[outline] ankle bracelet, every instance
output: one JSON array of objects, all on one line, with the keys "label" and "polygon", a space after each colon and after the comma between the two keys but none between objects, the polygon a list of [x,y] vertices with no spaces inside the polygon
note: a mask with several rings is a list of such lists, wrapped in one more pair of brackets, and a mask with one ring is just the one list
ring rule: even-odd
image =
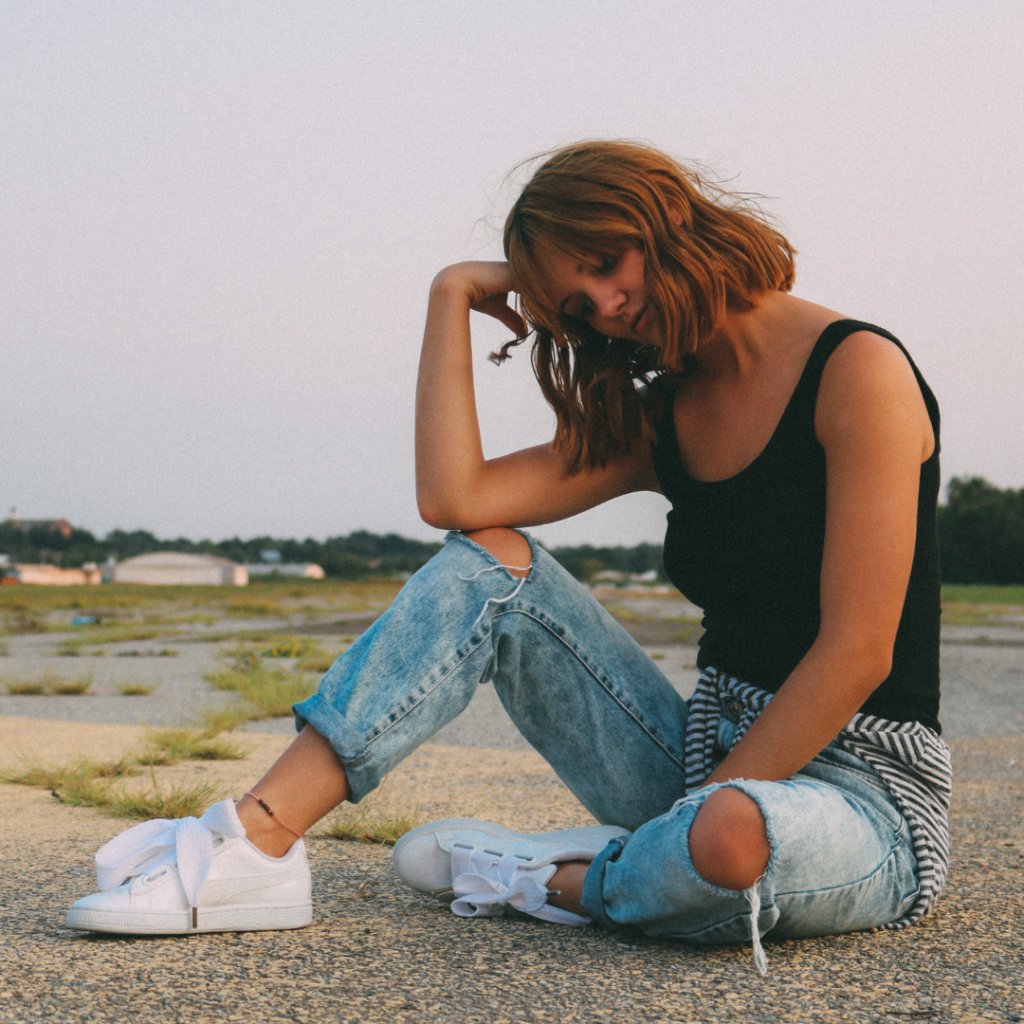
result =
[{"label": "ankle bracelet", "polygon": [[249,791],[245,795],[253,798],[264,811],[282,827],[300,839],[305,839],[304,835],[287,824],[277,815],[264,800],[253,792]]}]

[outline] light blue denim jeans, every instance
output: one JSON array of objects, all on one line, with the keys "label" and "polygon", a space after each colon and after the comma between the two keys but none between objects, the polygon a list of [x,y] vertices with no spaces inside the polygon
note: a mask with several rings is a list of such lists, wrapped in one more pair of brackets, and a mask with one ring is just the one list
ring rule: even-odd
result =
[{"label": "light blue denim jeans", "polygon": [[[638,928],[647,934],[711,943],[738,942],[750,939],[750,906],[744,893],[715,887],[696,874],[689,856],[688,831],[701,802],[718,786],[709,786],[683,799],[687,704],[639,646],[577,581],[530,539],[534,562],[527,579],[514,578],[490,553],[461,534],[450,534],[443,550],[408,582],[390,607],[327,672],[317,693],[294,708],[298,728],[308,722],[330,742],[345,768],[354,803],[373,790],[392,768],[464,709],[480,683],[490,680],[516,726],[600,823],[624,826],[634,834],[612,842],[591,865],[585,880],[584,907],[606,928]],[[759,932],[780,938],[828,934],[880,926],[901,916],[917,894],[916,862],[907,825],[875,771],[864,761],[832,745],[786,782],[729,781],[757,801],[766,821],[772,856],[760,887]],[[728,720],[719,734],[723,755],[730,743]]]}]

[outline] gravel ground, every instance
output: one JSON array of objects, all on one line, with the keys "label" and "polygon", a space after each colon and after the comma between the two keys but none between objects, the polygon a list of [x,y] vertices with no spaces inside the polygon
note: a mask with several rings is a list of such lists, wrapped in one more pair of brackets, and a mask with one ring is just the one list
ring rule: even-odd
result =
[{"label": "gravel ground", "polygon": [[[396,881],[385,849],[311,838],[316,923],[304,931],[159,939],[104,938],[68,931],[61,923],[68,902],[93,889],[92,852],[125,826],[95,811],[64,806],[42,791],[0,785],[0,928],[0,1022],[206,1022],[352,1022],[673,1021],[729,1022],[1022,1021],[1024,1008],[1024,629],[999,626],[946,628],[942,653],[945,733],[952,742],[958,780],[952,816],[953,860],[949,885],[935,912],[912,929],[767,944],[769,977],[757,976],[748,948],[698,949],[667,941],[545,926],[531,919],[462,920]],[[25,757],[111,756],[141,741],[140,723],[188,723],[203,706],[226,698],[201,679],[223,648],[197,642],[114,645],[105,658],[53,658],[53,635],[11,638],[9,656],[0,658],[0,678],[37,677],[45,670],[70,679],[92,671],[96,697],[0,697],[0,722],[0,763]],[[514,827],[542,829],[589,823],[591,819],[514,730],[491,686],[483,686],[461,717],[391,775],[382,806],[419,807],[422,820],[457,814],[483,814]],[[652,613],[627,624],[684,696],[693,688],[695,649],[687,642],[694,627]],[[248,760],[160,770],[218,781],[237,797],[288,743],[288,735],[252,735]],[[120,697],[117,685],[138,679],[160,684],[149,697]],[[292,733],[291,721],[260,723],[262,731]],[[177,657],[152,657],[146,652],[161,647],[179,650]]]},{"label": "gravel ground", "polygon": [[[798,1022],[1019,1021],[1024,1013],[1024,945],[1021,886],[1024,863],[1024,738],[954,741],[958,786],[952,817],[954,852],[950,884],[934,913],[912,929],[766,944],[770,974],[761,979],[746,947],[695,948],[668,941],[551,926],[527,919],[460,920],[432,899],[402,887],[390,869],[388,850],[314,837],[309,843],[314,875],[315,924],[301,931],[197,936],[184,939],[103,937],[66,930],[61,923],[68,902],[93,888],[91,853],[124,826],[92,810],[66,807],[39,790],[1,786],[0,881],[0,1022],[125,1023],[244,1021],[260,1024],[332,1020],[340,1024],[546,1021],[585,1024],[602,1021]],[[415,753],[389,781],[390,800],[423,799],[425,818],[486,806],[500,822],[544,828],[587,823],[587,816],[535,753],[428,746]],[[141,729],[69,724],[62,748],[113,753],[141,737]],[[247,763],[205,769],[228,774],[231,787],[241,792],[243,772],[261,771],[287,739],[264,735]],[[58,744],[46,722],[0,720],[0,739],[14,732],[45,751]]]},{"label": "gravel ground", "polygon": [[[6,641],[10,654],[0,658],[0,681],[39,678],[45,673],[64,679],[92,678],[90,696],[14,696],[0,693],[0,715],[102,723],[165,725],[190,725],[198,721],[204,710],[231,701],[231,695],[215,690],[202,675],[225,665],[222,655],[231,644],[162,640],[107,645],[105,657],[61,657],[54,654],[64,634],[15,636]],[[985,626],[943,626],[941,721],[946,739],[1024,735],[1024,625],[1002,624]],[[623,623],[685,698],[692,692],[698,678],[695,668],[699,610],[687,601],[646,598],[621,598],[613,592],[601,595],[610,608],[623,614]],[[438,743],[528,750],[490,686],[483,686],[464,713],[437,736]],[[338,635],[355,636],[372,622],[372,616],[347,616],[336,622],[308,625],[286,622],[230,623],[237,630],[253,627],[314,634],[329,646]],[[292,734],[291,717],[249,725],[252,731]],[[118,687],[138,681],[154,688],[149,696],[122,697]],[[173,656],[158,656],[157,651],[173,651]],[[292,661],[281,658],[276,664],[290,666]]]}]

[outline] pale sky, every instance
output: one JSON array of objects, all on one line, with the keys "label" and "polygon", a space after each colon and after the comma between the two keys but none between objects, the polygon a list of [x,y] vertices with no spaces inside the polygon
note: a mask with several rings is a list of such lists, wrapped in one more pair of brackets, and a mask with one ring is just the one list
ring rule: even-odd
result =
[{"label": "pale sky", "polygon": [[[25,518],[63,516],[91,530],[147,528],[161,536],[329,536],[361,528],[436,538],[417,516],[413,486],[412,409],[418,351],[429,281],[444,264],[467,258],[500,258],[500,227],[514,191],[505,173],[529,155],[584,137],[635,137],[707,166],[738,189],[759,192],[798,249],[796,294],[893,330],[911,351],[943,406],[943,475],[982,475],[1001,486],[1024,487],[1024,73],[1024,7],[1019,0],[628,0],[532,0],[133,2],[2,0],[0,15],[0,518],[14,504]],[[525,349],[499,370],[484,359],[507,333],[476,320],[479,406],[488,455],[547,440],[554,422],[532,378]],[[547,543],[626,543],[662,539],[666,501],[644,494],[535,531]]]}]

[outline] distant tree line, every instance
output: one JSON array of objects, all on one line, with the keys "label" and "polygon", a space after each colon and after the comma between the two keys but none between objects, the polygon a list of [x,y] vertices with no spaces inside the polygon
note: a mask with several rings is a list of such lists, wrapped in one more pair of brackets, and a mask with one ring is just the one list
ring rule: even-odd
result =
[{"label": "distant tree line", "polygon": [[[163,551],[214,554],[243,564],[260,562],[264,551],[278,551],[281,562],[318,563],[329,577],[348,579],[414,572],[436,554],[443,544],[413,540],[394,533],[379,535],[363,530],[321,541],[310,538],[299,540],[259,536],[245,541],[237,537],[216,542],[206,540],[196,542],[186,538],[162,540],[146,530],[113,530],[100,540],[87,530],[72,527],[69,537],[41,525],[27,530],[10,521],[0,523],[0,553],[7,554],[12,562],[32,563],[41,561],[73,568],[87,562],[103,563],[111,558],[119,561],[144,553]],[[577,578],[587,580],[605,569],[640,574],[655,569],[662,578],[661,545],[643,544],[632,547],[595,547],[590,545],[555,548],[551,553]]]},{"label": "distant tree line", "polygon": [[959,584],[1024,584],[1024,490],[999,489],[982,478],[952,478],[947,489],[947,502],[938,509],[938,524],[943,582]]},{"label": "distant tree line", "polygon": [[[363,530],[321,541],[286,539],[263,536],[245,540],[236,537],[222,541],[160,540],[150,532],[113,530],[100,540],[87,530],[72,528],[69,537],[40,525],[26,530],[10,520],[0,524],[0,552],[15,562],[46,562],[71,567],[112,558],[120,560],[148,552],[171,551],[214,554],[242,563],[260,562],[262,551],[278,551],[282,562],[316,562],[328,576],[345,579],[414,572],[440,550],[441,544],[409,539],[393,533],[379,535]],[[947,502],[937,510],[943,582],[965,584],[1024,584],[1024,490],[1001,490],[981,478],[954,478],[947,487]],[[661,581],[665,579],[661,544],[642,544],[631,547],[560,546],[550,552],[576,578],[589,581],[604,570],[640,575],[654,569]]]}]

